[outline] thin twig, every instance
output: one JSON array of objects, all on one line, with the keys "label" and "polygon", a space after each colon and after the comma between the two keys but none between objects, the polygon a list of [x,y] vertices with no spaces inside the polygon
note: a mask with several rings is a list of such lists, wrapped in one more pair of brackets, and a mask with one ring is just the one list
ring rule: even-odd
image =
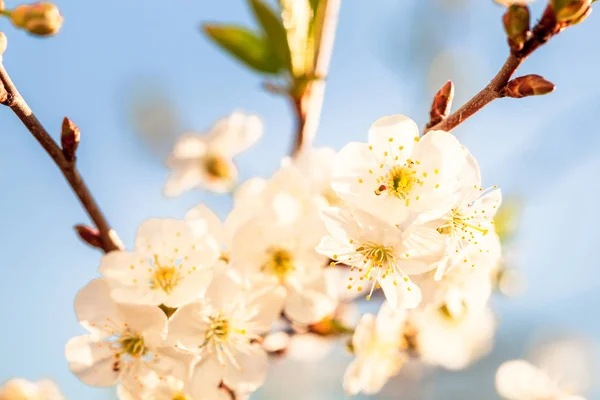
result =
[{"label": "thin twig", "polygon": [[98,229],[102,243],[102,249],[107,252],[120,249],[120,244],[115,232],[111,228],[92,195],[80,175],[76,167],[76,159],[68,160],[59,146],[52,138],[31,110],[13,83],[3,64],[0,61],[0,102],[11,109],[54,161],[77,196],[86,211]]},{"label": "thin twig", "polygon": [[533,28],[531,36],[525,43],[522,49],[518,51],[512,51],[496,76],[491,80],[489,84],[455,112],[440,122],[426,129],[425,132],[432,130],[438,130],[451,131],[460,124],[494,100],[505,96],[503,92],[508,82],[528,56],[545,43],[553,36],[559,33],[564,27],[557,22],[551,7],[549,4],[537,25]]},{"label": "thin twig", "polygon": [[296,97],[292,96],[292,103],[296,121],[296,129],[295,138],[291,153],[294,156],[298,155],[303,149],[310,146],[316,134],[320,120],[324,97],[325,87],[325,78],[328,72],[334,42],[339,10],[341,4],[340,0],[328,0],[323,2],[325,9],[322,17],[323,19],[321,29],[319,33],[320,38],[316,39],[317,44],[313,78],[310,82],[306,83],[306,88],[300,93],[300,97]]}]

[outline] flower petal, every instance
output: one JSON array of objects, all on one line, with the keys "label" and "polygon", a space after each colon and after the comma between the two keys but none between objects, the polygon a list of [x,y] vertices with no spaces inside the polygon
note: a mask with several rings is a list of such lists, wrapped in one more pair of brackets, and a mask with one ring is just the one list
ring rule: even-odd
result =
[{"label": "flower petal", "polygon": [[380,280],[381,287],[391,308],[396,309],[402,308],[413,309],[417,307],[421,302],[422,296],[420,288],[413,283],[408,277],[401,277],[397,272],[389,275],[385,278]]},{"label": "flower petal", "polygon": [[135,246],[137,252],[150,258],[152,258],[157,255],[160,257],[168,257],[174,259],[182,258],[190,252],[191,252],[194,244],[194,237],[189,224],[185,221],[173,219],[159,219],[153,218],[142,223],[139,227],[136,235]]},{"label": "flower petal", "polygon": [[415,122],[403,115],[396,114],[378,119],[371,127],[369,131],[369,145],[371,145],[373,153],[379,158],[392,157],[398,156],[398,160],[405,160],[411,153],[415,143],[415,138],[419,139],[419,129]]},{"label": "flower petal", "polygon": [[85,335],[72,338],[67,344],[65,348],[65,355],[68,361],[71,371],[82,381],[90,386],[109,387],[115,384],[119,376],[119,372],[113,370],[114,352],[108,345],[95,342],[90,335]]}]

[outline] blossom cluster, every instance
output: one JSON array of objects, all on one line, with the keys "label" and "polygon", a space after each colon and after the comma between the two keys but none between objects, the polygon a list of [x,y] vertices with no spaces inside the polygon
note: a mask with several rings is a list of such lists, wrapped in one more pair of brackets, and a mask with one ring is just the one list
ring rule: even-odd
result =
[{"label": "blossom cluster", "polygon": [[[369,300],[381,290],[386,299],[377,316],[365,314],[355,328],[351,346],[356,358],[345,373],[344,388],[350,394],[377,392],[412,357],[450,369],[461,369],[489,349],[495,327],[494,316],[487,307],[494,270],[500,259],[500,244],[492,221],[501,201],[499,189],[483,190],[477,161],[451,133],[435,130],[421,136],[415,123],[403,115],[395,115],[378,119],[369,130],[368,143],[350,143],[338,152],[326,148],[307,150],[294,159],[285,159],[270,179],[252,178],[239,185],[233,194],[233,207],[224,221],[203,204],[190,209],[183,219],[150,219],[139,226],[133,251],[113,251],[103,256],[99,269],[101,276],[82,289],[74,300],[77,317],[88,333],[70,340],[65,351],[72,372],[90,386],[118,386],[120,399],[227,399],[231,392],[240,399],[258,389],[265,381],[269,358],[262,341],[280,319],[305,327],[333,316],[341,303],[360,297]],[[236,186],[237,172],[231,158],[259,138],[263,129],[259,117],[236,113],[217,122],[208,135],[185,135],[176,145],[168,164],[174,169],[165,189],[166,195],[176,195],[197,186],[222,193]]]}]

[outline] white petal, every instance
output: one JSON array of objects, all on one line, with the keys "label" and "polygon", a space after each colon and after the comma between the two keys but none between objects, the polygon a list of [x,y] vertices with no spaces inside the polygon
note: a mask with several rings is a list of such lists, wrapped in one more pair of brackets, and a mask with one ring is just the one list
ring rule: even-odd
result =
[{"label": "white petal", "polygon": [[[409,157],[415,143],[415,138],[419,138],[419,129],[415,122],[403,115],[396,115],[388,116],[378,119],[371,127],[369,131],[369,145],[371,145],[373,153],[380,158],[398,156],[399,160],[404,160]],[[402,150],[398,149],[402,145]]]},{"label": "white petal", "polygon": [[118,250],[107,253],[102,257],[99,271],[103,276],[109,280],[109,283],[119,286],[123,285],[130,286],[134,285],[138,282],[147,282],[150,276],[148,272],[149,264],[147,257],[141,254]]},{"label": "white petal", "polygon": [[554,383],[548,377],[545,373],[525,360],[514,360],[503,363],[499,368],[496,374],[496,389],[501,396],[508,400],[515,400],[553,398],[557,398],[558,391]]},{"label": "white petal", "polygon": [[377,339],[389,343],[399,342],[403,332],[408,314],[405,308],[393,309],[386,300],[381,306],[376,319],[376,323]]},{"label": "white petal", "polygon": [[71,338],[65,348],[65,355],[68,361],[71,371],[81,380],[88,385],[104,387],[113,386],[117,380],[120,373],[113,371],[114,355],[114,351],[106,344],[99,345],[88,335]]},{"label": "white petal", "polygon": [[324,275],[306,285],[293,288],[288,288],[288,295],[285,302],[285,312],[288,317],[301,324],[308,324],[317,322],[332,313],[337,305],[337,302],[330,292],[326,284]]},{"label": "white petal", "polygon": [[270,330],[272,323],[277,320],[280,316],[284,306],[284,303],[287,292],[285,288],[280,285],[275,285],[264,282],[266,284],[260,285],[254,280],[252,287],[252,294],[248,302],[248,308],[249,310],[253,309],[258,310],[258,314],[253,318],[253,322],[266,332]]},{"label": "white petal", "polygon": [[168,324],[168,342],[174,345],[179,344],[188,350],[196,349],[204,343],[207,330],[209,329],[208,323],[204,321],[200,315],[206,306],[198,303],[191,303],[179,308],[170,318]]},{"label": "white petal", "polygon": [[244,288],[244,283],[235,271],[221,264],[215,271],[214,277],[206,292],[204,297],[215,309],[224,309],[239,295]]},{"label": "white petal", "polygon": [[235,112],[228,116],[217,121],[210,130],[209,136],[210,146],[212,149],[216,149],[220,152],[227,155],[232,156],[242,152],[258,141],[262,135],[263,131],[263,124],[261,119],[256,115]]},{"label": "white petal", "polygon": [[213,237],[220,243],[225,242],[225,233],[223,225],[221,222],[219,217],[208,207],[204,204],[200,204],[188,210],[188,211],[185,215],[185,220],[189,222],[192,230],[197,237],[206,237],[208,236]]},{"label": "white petal", "polygon": [[161,344],[166,339],[167,329],[167,317],[160,308],[152,306],[147,306],[127,305],[123,304],[120,307],[129,327],[133,332],[137,332],[143,335],[145,343],[150,347],[155,347]]},{"label": "white petal", "polygon": [[229,363],[226,364],[223,377],[224,383],[234,391],[238,391],[242,393],[253,392],[263,385],[267,375],[268,363],[268,357],[266,353],[260,345],[254,345],[248,354],[238,352],[235,356],[236,363],[238,364],[239,368]]},{"label": "white petal", "polygon": [[218,362],[215,357],[209,357],[197,364],[192,374],[189,384],[189,391],[194,399],[202,399],[215,400],[220,399],[222,390],[218,389],[222,379],[224,371],[224,369]]},{"label": "white petal", "polygon": [[114,324],[122,325],[124,318],[122,312],[110,296],[110,290],[107,282],[103,279],[95,279],[79,291],[76,296],[74,304],[77,317],[82,326],[94,334],[106,336],[111,334],[113,328],[105,326],[108,318]]},{"label": "white petal", "polygon": [[193,164],[186,162],[184,164],[178,165],[173,169],[165,184],[163,190],[163,194],[168,197],[175,197],[180,195],[187,191],[188,191],[199,186],[203,181],[202,171],[200,161],[194,161]]},{"label": "white petal", "polygon": [[372,341],[374,336],[376,332],[376,318],[374,314],[367,313],[362,316],[354,332],[352,339],[352,344],[354,348],[354,353],[360,356],[368,347]]},{"label": "white petal", "polygon": [[173,259],[177,259],[182,258],[190,252],[194,243],[194,237],[191,229],[188,223],[182,220],[170,219],[159,219],[153,218],[142,223],[139,227],[136,235],[135,246],[137,252],[151,258],[157,255],[160,257],[169,257]]},{"label": "white petal", "polygon": [[171,157],[182,160],[191,159],[197,159],[204,155],[206,151],[206,145],[204,137],[196,134],[187,134],[180,137],[175,144],[172,153]]},{"label": "white petal", "polygon": [[389,304],[392,309],[406,308],[411,309],[415,308],[421,303],[422,297],[420,288],[413,283],[410,279],[407,281],[402,277],[395,273],[393,273],[378,281],[379,282]]},{"label": "white petal", "polygon": [[369,374],[363,367],[363,363],[361,359],[357,358],[349,364],[345,372],[343,380],[343,386],[345,393],[351,396],[356,395],[361,392],[364,386],[364,377],[365,373]]}]

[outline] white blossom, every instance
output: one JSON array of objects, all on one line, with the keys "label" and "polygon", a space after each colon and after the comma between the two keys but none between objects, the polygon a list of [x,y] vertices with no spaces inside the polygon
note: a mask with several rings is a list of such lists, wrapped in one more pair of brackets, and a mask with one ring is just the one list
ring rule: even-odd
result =
[{"label": "white blossom", "polygon": [[584,398],[573,393],[569,393],[567,389],[559,387],[558,383],[552,380],[545,371],[524,360],[513,360],[506,362],[499,367],[496,374],[496,388],[498,392],[504,399],[511,400],[585,400]]},{"label": "white blossom", "polygon": [[311,192],[322,199],[323,206],[334,206],[339,207],[343,206],[343,201],[333,189],[331,185],[333,169],[333,163],[336,155],[336,151],[327,147],[320,148],[306,149],[293,159],[287,159],[283,165],[294,165],[302,175],[308,182]]},{"label": "white blossom", "polygon": [[501,249],[500,240],[492,230],[487,236],[481,238],[479,246],[471,245],[466,247],[462,258],[455,257],[450,259],[451,263],[446,273],[438,280],[434,279],[436,271],[432,271],[415,277],[415,283],[420,286],[422,292],[424,305],[432,305],[436,307],[445,307],[450,314],[459,317],[464,311],[464,307],[473,310],[480,310],[485,308],[492,292],[493,276],[501,256]]},{"label": "white blossom", "polygon": [[403,333],[407,317],[406,310],[394,310],[384,301],[376,318],[372,313],[363,315],[352,337],[352,346],[356,358],[348,367],[345,373],[343,385],[347,394],[355,395],[361,392],[370,395],[379,392],[389,379],[398,373],[404,363],[408,360],[408,356],[403,350]]},{"label": "white blossom", "polygon": [[211,278],[211,269],[220,256],[220,250],[216,240],[207,236],[202,240],[197,240],[192,230],[187,222],[171,219],[149,219],[140,226],[137,233],[134,252],[120,251],[113,251],[103,256],[99,270],[112,286],[111,294],[115,301],[135,304],[158,305],[163,304],[170,307],[178,307],[199,296],[209,283]]},{"label": "white blossom", "polygon": [[237,181],[238,174],[233,158],[254,144],[262,135],[263,127],[262,122],[258,116],[234,112],[229,116],[218,120],[205,135],[193,134],[185,134],[177,142],[166,164],[173,170],[166,183],[164,190],[165,195],[170,197],[177,196],[195,187],[201,187],[214,192],[223,193],[230,192]]},{"label": "white blossom", "polygon": [[322,212],[329,235],[323,238],[317,248],[318,252],[332,258],[334,262],[349,265],[354,275],[349,278],[347,289],[361,291],[365,289],[369,290],[368,300],[376,287],[382,288],[388,301],[393,308],[416,308],[422,300],[421,290],[410,280],[409,275],[419,274],[432,270],[445,253],[445,240],[437,231],[422,225],[412,224],[403,230],[363,211],[335,208],[330,208]]},{"label": "white blossom", "polygon": [[252,392],[262,385],[266,377],[267,365],[267,354],[256,341],[263,334],[269,331],[272,323],[278,317],[285,295],[283,290],[252,286],[238,275],[230,268],[226,268],[223,264],[218,270],[204,297],[197,302],[188,304],[178,309],[169,320],[169,342],[178,348],[200,356],[201,362],[196,365],[190,383],[193,392],[201,393],[218,388],[221,381],[234,391]]},{"label": "white blossom", "polygon": [[21,378],[14,378],[5,382],[0,388],[0,400],[63,400],[65,399],[58,387],[54,382],[48,379],[40,380],[36,382],[32,382]]},{"label": "white blossom", "polygon": [[72,372],[87,385],[106,387],[120,382],[131,388],[143,388],[145,379],[155,373],[164,376],[183,373],[184,366],[175,359],[169,356],[166,349],[167,317],[160,308],[151,306],[129,305],[118,304],[113,301],[109,293],[109,286],[104,279],[96,279],[91,282],[78,293],[75,300],[75,309],[79,323],[90,332],[85,335],[72,338],[66,345],[65,354]]},{"label": "white blossom", "polygon": [[421,138],[416,123],[401,114],[380,118],[372,126],[369,132],[369,144],[350,142],[337,155],[334,162],[332,186],[339,196],[350,204],[393,224],[402,223],[416,213],[426,212],[431,213],[439,212],[444,213],[456,202],[461,174],[469,174],[466,163],[468,153],[452,134],[442,131],[430,131]]},{"label": "white blossom", "polygon": [[485,355],[490,351],[493,345],[493,339],[496,327],[495,317],[490,309],[474,310],[464,308],[461,315],[452,315],[446,307],[428,307],[414,311],[411,315],[410,324],[415,328],[417,335],[418,351],[423,362],[433,365],[437,365],[450,370],[461,370]]}]

